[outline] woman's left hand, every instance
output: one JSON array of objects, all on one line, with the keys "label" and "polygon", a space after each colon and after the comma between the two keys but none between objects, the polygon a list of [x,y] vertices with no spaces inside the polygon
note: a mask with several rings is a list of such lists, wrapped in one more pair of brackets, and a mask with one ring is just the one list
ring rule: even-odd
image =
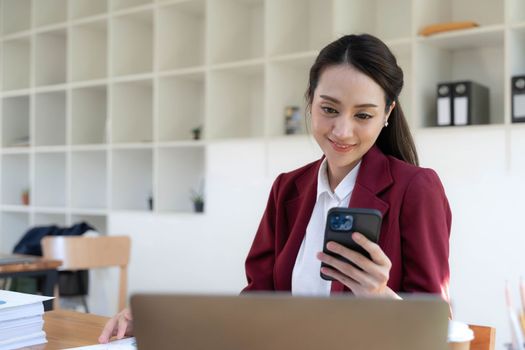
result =
[{"label": "woman's left hand", "polygon": [[332,267],[322,267],[320,272],[340,282],[350,289],[357,296],[382,296],[392,298],[400,298],[397,294],[388,287],[387,284],[391,267],[391,261],[377,244],[369,240],[363,235],[355,231],[352,236],[354,241],[370,254],[371,260],[360,253],[347,248],[335,242],[328,242],[327,249],[349,260],[361,268],[361,270],[352,265],[319,251],[317,256],[319,260]]}]

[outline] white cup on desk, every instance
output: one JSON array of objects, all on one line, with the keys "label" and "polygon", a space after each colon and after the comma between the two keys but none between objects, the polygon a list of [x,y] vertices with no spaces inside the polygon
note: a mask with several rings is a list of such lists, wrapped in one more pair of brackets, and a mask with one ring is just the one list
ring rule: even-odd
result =
[{"label": "white cup on desk", "polygon": [[449,350],[470,350],[470,343],[474,338],[473,331],[469,328],[467,324],[457,321],[453,320],[449,320],[448,334],[448,338]]}]

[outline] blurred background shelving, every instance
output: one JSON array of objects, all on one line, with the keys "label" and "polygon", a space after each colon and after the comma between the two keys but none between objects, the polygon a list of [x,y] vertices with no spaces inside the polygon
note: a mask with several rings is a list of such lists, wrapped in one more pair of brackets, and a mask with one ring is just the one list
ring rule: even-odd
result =
[{"label": "blurred background shelving", "polygon": [[[32,213],[36,207],[63,211],[58,221],[68,223],[86,213],[107,228],[105,216],[112,211],[192,212],[190,192],[206,181],[207,149],[211,144],[225,140],[261,139],[269,143],[269,150],[285,136],[283,116],[286,107],[297,106],[304,116],[304,97],[309,69],[320,48],[333,39],[345,33],[368,32],[381,37],[392,49],[405,73],[405,86],[400,99],[410,123],[418,133],[434,126],[436,83],[445,80],[474,79],[490,87],[490,127],[510,127],[508,82],[510,75],[525,73],[525,8],[522,0],[485,0],[483,6],[473,6],[469,0],[399,0],[392,8],[387,0],[359,1],[329,0],[1,0],[1,41],[2,211],[9,213],[5,222],[49,222],[55,216],[43,217]],[[428,38],[417,36],[417,30],[426,24],[465,18],[479,22],[479,28],[436,35]],[[29,214],[12,209],[26,210],[20,199],[23,191],[30,192]],[[307,131],[304,124],[300,135],[289,138],[292,143],[303,143]],[[196,129],[200,132],[200,140],[193,140]],[[487,62],[501,62],[487,69]]]}]

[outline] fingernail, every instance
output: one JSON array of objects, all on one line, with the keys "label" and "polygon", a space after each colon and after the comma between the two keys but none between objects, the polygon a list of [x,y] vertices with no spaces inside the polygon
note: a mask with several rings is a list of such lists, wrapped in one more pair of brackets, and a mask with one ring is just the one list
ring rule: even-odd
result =
[{"label": "fingernail", "polygon": [[356,240],[360,240],[362,237],[362,235],[356,232],[354,232],[352,236],[353,239]]}]

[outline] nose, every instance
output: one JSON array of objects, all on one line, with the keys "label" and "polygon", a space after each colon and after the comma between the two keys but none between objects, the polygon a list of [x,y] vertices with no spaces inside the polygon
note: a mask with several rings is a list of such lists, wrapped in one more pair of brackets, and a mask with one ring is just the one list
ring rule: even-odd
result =
[{"label": "nose", "polygon": [[332,134],[342,141],[352,138],[354,131],[354,124],[352,119],[350,116],[342,115],[334,119],[334,123],[332,129]]}]

